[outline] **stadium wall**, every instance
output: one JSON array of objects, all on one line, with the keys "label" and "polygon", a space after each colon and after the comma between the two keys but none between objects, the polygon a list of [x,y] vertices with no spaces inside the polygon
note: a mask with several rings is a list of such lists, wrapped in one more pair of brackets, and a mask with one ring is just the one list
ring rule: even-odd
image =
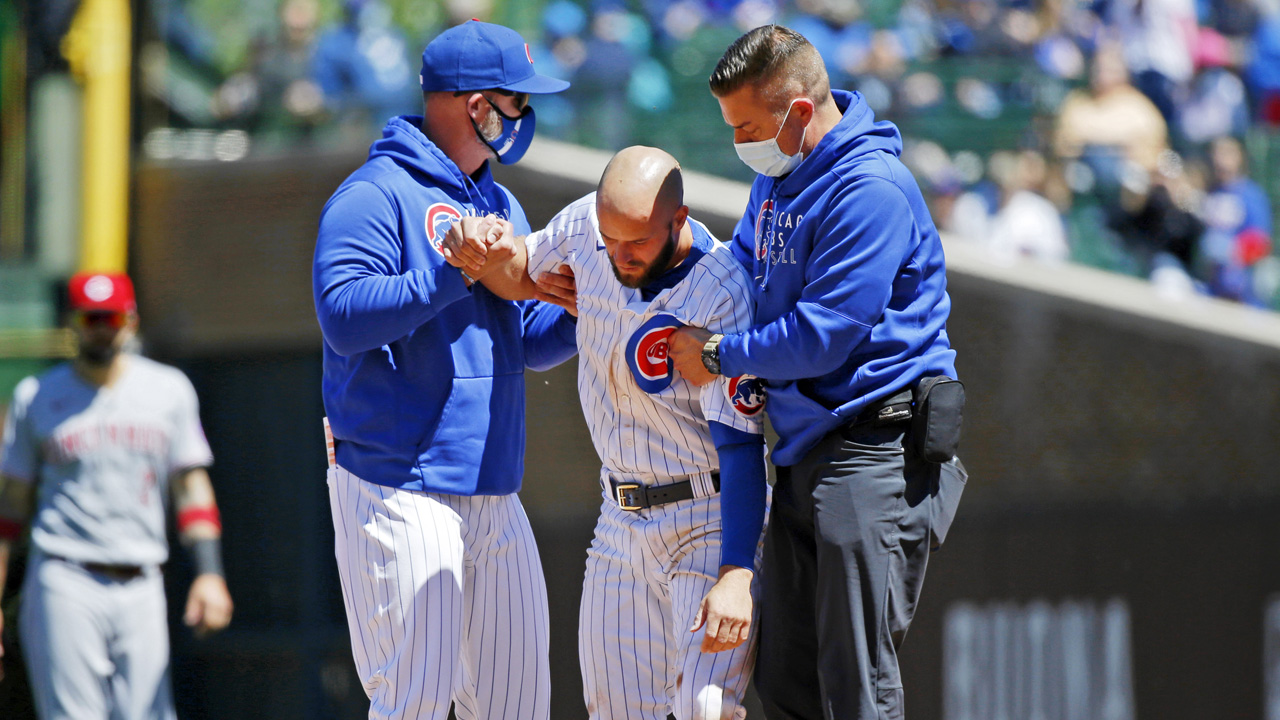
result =
[{"label": "stadium wall", "polygon": [[[994,262],[956,238],[946,239],[953,312],[949,329],[970,400],[961,452],[972,477],[949,543],[935,557],[902,663],[911,716],[982,720],[1039,714],[1047,718],[1280,718],[1280,671],[1280,544],[1273,539],[1280,499],[1280,318],[1218,301],[1160,296],[1149,284],[1076,266]],[[329,529],[318,391],[320,337],[311,308],[310,263],[319,211],[330,193],[364,158],[350,154],[298,156],[220,164],[150,163],[137,171],[135,260],[146,338],[153,354],[188,369],[200,392],[208,435],[220,462],[213,472],[226,523],[228,580],[237,602],[237,620],[225,635],[205,643],[175,635],[175,677],[185,717],[359,717],[362,697],[351,673]],[[596,461],[578,405],[572,366],[527,375],[529,431],[524,501],[538,536],[553,599],[553,718],[582,717],[574,634],[582,567],[596,509]],[[499,170],[536,225],[593,187],[607,155],[540,140],[520,165]],[[745,186],[691,174],[685,183],[692,214],[727,239],[745,201]],[[181,560],[169,574],[171,603],[180,601],[186,578]]]}]

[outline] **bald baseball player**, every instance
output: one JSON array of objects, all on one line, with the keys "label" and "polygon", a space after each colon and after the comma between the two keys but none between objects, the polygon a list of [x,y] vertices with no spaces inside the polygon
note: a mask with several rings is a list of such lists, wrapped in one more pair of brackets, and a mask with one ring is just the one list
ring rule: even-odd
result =
[{"label": "bald baseball player", "polygon": [[[669,154],[653,148],[629,147],[615,155],[594,192],[563,209],[546,228],[524,238],[504,272],[489,271],[481,282],[499,287],[507,282],[533,292],[533,279],[568,265],[577,284],[578,312],[579,398],[603,467],[599,478],[603,500],[585,571],[579,625],[579,651],[586,706],[591,719],[663,720],[670,712],[681,720],[744,718],[742,703],[754,658],[753,582],[767,501],[761,417],[765,398],[760,381],[749,376],[727,378],[698,389],[674,373],[666,354],[666,337],[685,324],[736,333],[752,326],[749,280],[730,252],[702,225],[687,216],[679,164]],[[483,272],[486,241],[511,230],[500,223],[466,220],[445,239],[450,261]]]},{"label": "bald baseball player", "polygon": [[139,324],[132,283],[126,275],[84,272],[70,280],[71,317],[79,348],[77,358],[18,384],[6,420],[0,458],[0,589],[5,581],[11,544],[30,522],[31,546],[19,616],[19,628],[38,714],[45,720],[82,720],[90,718],[159,719],[175,718],[168,677],[169,645],[165,596],[160,566],[168,557],[164,512],[172,492],[180,540],[191,552],[196,574],[189,592],[184,621],[202,633],[226,627],[233,611],[220,560],[221,521],[207,470],[213,459],[199,420],[196,394],[188,379],[178,370],[126,351]]}]

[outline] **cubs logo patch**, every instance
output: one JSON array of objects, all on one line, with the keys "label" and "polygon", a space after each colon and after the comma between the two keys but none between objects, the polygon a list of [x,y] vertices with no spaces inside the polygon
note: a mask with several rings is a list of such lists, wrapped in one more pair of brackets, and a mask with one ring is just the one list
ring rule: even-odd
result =
[{"label": "cubs logo patch", "polygon": [[762,259],[766,257],[771,240],[766,235],[772,236],[771,227],[766,232],[766,227],[772,224],[774,208],[774,201],[770,199],[761,204],[755,227],[755,249],[757,258]]},{"label": "cubs logo patch", "polygon": [[669,356],[668,337],[683,324],[673,316],[665,314],[659,314],[646,321],[633,333],[626,346],[626,360],[637,384],[644,392],[652,394],[657,393],[669,387],[673,379],[673,369]]},{"label": "cubs logo patch", "polygon": [[443,256],[443,241],[453,223],[461,220],[463,216],[460,210],[446,203],[435,203],[428,208],[425,215],[425,232],[432,247]]},{"label": "cubs logo patch", "polygon": [[743,375],[736,377],[729,378],[725,386],[726,395],[730,403],[737,412],[747,417],[755,416],[765,407],[766,389],[761,379],[751,375]]}]

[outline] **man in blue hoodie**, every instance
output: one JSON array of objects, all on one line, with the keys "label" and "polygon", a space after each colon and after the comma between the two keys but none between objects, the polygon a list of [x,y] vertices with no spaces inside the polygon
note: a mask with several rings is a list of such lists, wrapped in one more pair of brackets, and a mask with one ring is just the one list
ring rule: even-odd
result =
[{"label": "man in blue hoodie", "polygon": [[[528,233],[526,215],[509,191],[494,181],[487,162],[515,163],[529,145],[535,120],[528,96],[563,91],[569,84],[536,74],[524,39],[510,29],[473,20],[446,31],[429,44],[421,57],[425,115],[393,118],[371,150],[367,162],[340,186],[322,211],[314,263],[313,291],[324,342],[323,398],[334,444],[328,474],[338,566],[357,670],[371,701],[369,718],[447,718],[452,703],[459,719],[545,720],[549,715],[548,620],[545,582],[530,526],[518,499],[524,452],[524,367],[547,368],[575,354],[574,317],[554,305],[504,300],[444,261],[441,243],[451,224],[468,215],[495,215]],[[500,242],[489,250],[514,254]]]},{"label": "man in blue hoodie", "polygon": [[[956,375],[945,325],[949,311],[942,245],[915,181],[900,161],[901,138],[892,123],[877,122],[859,94],[832,90],[819,53],[801,35],[772,24],[746,33],[727,49],[710,80],[740,158],[759,173],[731,243],[736,256],[752,277],[757,325],[748,332],[720,335],[691,327],[675,332],[668,341],[677,370],[693,383],[748,373],[766,379],[769,417],[779,437],[772,454],[778,473],[762,571],[761,634],[755,681],[769,719],[901,718],[904,704],[896,654],[915,610],[929,552],[944,540],[967,476],[957,458],[930,463],[915,441],[925,436],[907,423],[924,408],[912,395],[923,378]],[[932,417],[942,439],[958,439],[958,406]]]}]

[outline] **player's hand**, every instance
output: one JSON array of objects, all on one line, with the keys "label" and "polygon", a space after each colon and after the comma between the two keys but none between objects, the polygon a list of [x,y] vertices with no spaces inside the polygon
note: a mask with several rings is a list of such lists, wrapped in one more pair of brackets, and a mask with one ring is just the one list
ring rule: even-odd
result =
[{"label": "player's hand", "polygon": [[483,264],[470,274],[478,280],[503,265],[517,254],[516,242],[522,240],[517,236],[511,223],[491,215],[485,218],[490,221],[485,228],[484,242],[486,243],[486,252]]},{"label": "player's hand", "polygon": [[0,681],[4,680],[4,662],[3,658],[4,654],[3,645],[3,636],[4,622],[3,611],[0,609]]},{"label": "player's hand", "polygon": [[702,361],[702,351],[705,344],[712,334],[705,329],[693,327],[681,327],[671,334],[668,339],[668,356],[677,372],[692,384],[699,387],[707,384],[718,378],[707,370]]},{"label": "player's hand", "polygon": [[225,628],[231,620],[233,605],[223,577],[212,573],[205,573],[196,577],[190,589],[183,622],[193,628],[198,638]]},{"label": "player's hand", "polygon": [[496,219],[492,214],[483,217],[465,216],[450,227],[443,240],[441,250],[447,262],[474,277],[484,264],[487,256],[490,239]]},{"label": "player's hand", "polygon": [[561,264],[555,273],[542,273],[536,281],[535,299],[560,306],[576,317],[578,313],[576,302],[576,283],[573,271],[567,264]]},{"label": "player's hand", "polygon": [[750,590],[753,573],[750,569],[733,566],[722,566],[719,579],[702,600],[690,631],[692,634],[705,625],[706,629],[701,645],[701,652],[714,653],[733,649],[744,643],[748,638],[752,622],[753,601]]},{"label": "player's hand", "polygon": [[483,263],[487,248],[485,240],[489,227],[480,225],[488,219],[468,216],[451,225],[442,241],[441,251],[448,263],[465,271],[477,268]]}]

